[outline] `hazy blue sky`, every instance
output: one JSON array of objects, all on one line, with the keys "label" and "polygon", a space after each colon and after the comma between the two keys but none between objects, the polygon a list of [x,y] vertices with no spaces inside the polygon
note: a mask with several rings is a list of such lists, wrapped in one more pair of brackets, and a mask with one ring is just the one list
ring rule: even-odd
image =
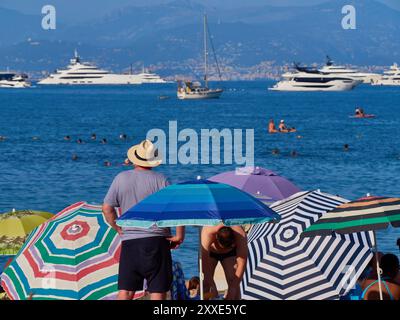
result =
[{"label": "hazy blue sky", "polygon": [[[58,11],[58,17],[62,20],[73,21],[91,19],[105,14],[119,8],[132,5],[148,5],[162,3],[168,3],[174,0],[0,0],[0,7],[5,7],[15,9],[22,12],[39,14],[43,5],[47,4],[51,4],[55,5]],[[281,6],[300,5],[313,5],[323,2],[334,1],[336,0],[192,0],[195,2],[202,3],[214,7],[233,6],[270,5]],[[400,0],[376,0],[393,7],[400,10]]]}]

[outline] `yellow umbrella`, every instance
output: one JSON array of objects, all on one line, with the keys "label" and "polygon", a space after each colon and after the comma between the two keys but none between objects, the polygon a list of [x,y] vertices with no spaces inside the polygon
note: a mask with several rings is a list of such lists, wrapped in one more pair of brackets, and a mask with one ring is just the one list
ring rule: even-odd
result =
[{"label": "yellow umbrella", "polygon": [[30,210],[20,210],[1,214],[0,215],[0,254],[16,254],[24,242],[26,237],[30,234],[31,231],[52,217],[53,217],[53,214],[46,212]]}]

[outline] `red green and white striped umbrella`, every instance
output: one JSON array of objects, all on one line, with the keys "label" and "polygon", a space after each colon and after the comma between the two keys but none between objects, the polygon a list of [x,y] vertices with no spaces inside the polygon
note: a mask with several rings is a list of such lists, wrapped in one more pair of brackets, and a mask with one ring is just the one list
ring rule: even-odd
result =
[{"label": "red green and white striped umbrella", "polygon": [[117,293],[118,270],[120,251],[120,239],[116,231],[108,225],[103,216],[101,206],[91,205],[84,202],[80,202],[68,207],[33,231],[11,264],[4,271],[1,277],[1,284],[10,298],[14,300],[37,299],[55,299],[86,300],[113,299]]},{"label": "red green and white striped umbrella", "polygon": [[304,231],[302,236],[306,237],[330,235],[335,232],[336,233],[346,234],[363,231],[373,231],[381,229],[386,229],[390,224],[394,227],[400,227],[400,198],[380,197],[368,196],[363,198],[347,203],[341,205],[322,216],[319,220]]}]

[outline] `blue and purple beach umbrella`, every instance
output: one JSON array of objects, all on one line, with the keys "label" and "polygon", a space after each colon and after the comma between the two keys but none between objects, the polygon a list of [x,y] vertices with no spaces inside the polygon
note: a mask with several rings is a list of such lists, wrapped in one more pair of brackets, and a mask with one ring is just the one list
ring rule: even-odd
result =
[{"label": "blue and purple beach umbrella", "polygon": [[270,170],[258,166],[256,167],[247,167],[239,168],[233,171],[223,172],[208,179],[208,180],[220,183],[224,183],[233,186],[254,196],[268,205],[280,200],[287,198],[301,191],[297,186],[287,179]]},{"label": "blue and purple beach umbrella", "polygon": [[280,216],[263,203],[250,195],[234,187],[228,185],[205,180],[196,180],[187,182],[171,185],[146,198],[142,201],[130,209],[116,221],[118,226],[125,227],[134,227],[149,228],[153,226],[164,227],[172,227],[189,225],[196,226],[215,226],[221,224],[229,226],[248,224],[254,224],[279,221]]}]

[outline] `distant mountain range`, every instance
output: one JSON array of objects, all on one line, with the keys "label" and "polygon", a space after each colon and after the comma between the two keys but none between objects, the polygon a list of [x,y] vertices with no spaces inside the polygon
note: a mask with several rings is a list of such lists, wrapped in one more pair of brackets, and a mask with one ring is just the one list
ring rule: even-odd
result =
[{"label": "distant mountain range", "polygon": [[[223,63],[232,66],[252,66],[264,61],[274,61],[277,65],[299,61],[306,63],[323,62],[325,55],[330,54],[337,62],[360,65],[387,65],[400,60],[400,12],[373,0],[337,0],[309,7],[274,7],[270,6],[226,9],[218,10],[212,7],[206,7],[194,1],[177,0],[168,4],[136,7],[129,7],[113,12],[102,18],[75,25],[58,25],[57,31],[45,31],[40,28],[41,16],[25,15],[15,11],[0,8],[0,59],[0,68],[8,67],[20,70],[52,70],[65,65],[72,54],[74,48],[78,48],[83,58],[99,63],[103,66],[118,70],[128,67],[130,63],[139,61],[145,65],[154,64],[165,67],[165,73],[184,72],[184,70],[168,69],[169,65],[179,66],[179,62],[200,61],[202,56],[202,13],[207,12],[209,16],[210,27],[218,56]],[[343,30],[341,26],[342,15],[341,8],[349,3],[354,4],[357,10],[357,30]]]}]

